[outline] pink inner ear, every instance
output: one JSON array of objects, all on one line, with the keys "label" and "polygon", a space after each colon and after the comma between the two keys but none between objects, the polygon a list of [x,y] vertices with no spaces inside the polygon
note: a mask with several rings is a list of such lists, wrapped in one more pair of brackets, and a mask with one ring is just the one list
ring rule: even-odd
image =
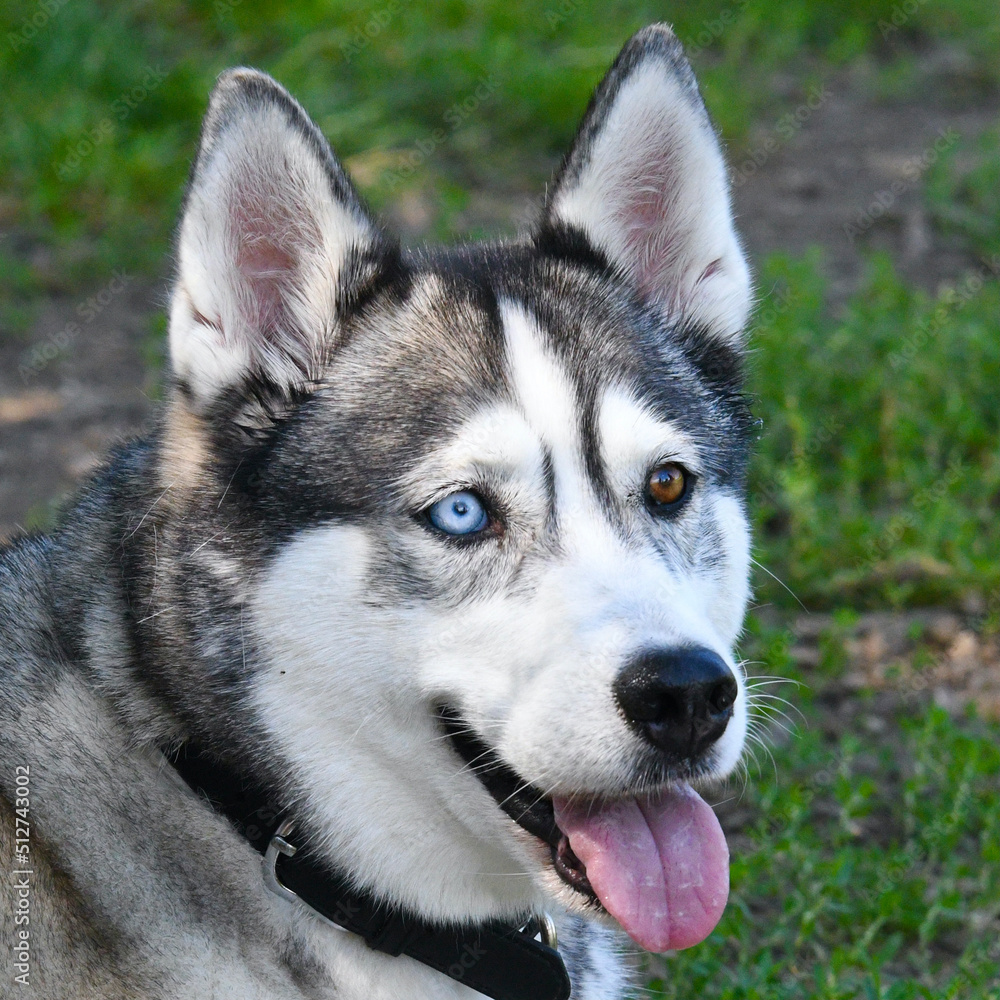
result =
[{"label": "pink inner ear", "polygon": [[236,264],[250,292],[250,301],[246,304],[253,313],[248,318],[252,327],[266,336],[285,326],[287,311],[284,299],[296,275],[297,262],[293,254],[263,237],[243,236],[237,252]]},{"label": "pink inner ear", "polygon": [[296,265],[296,258],[287,250],[273,242],[268,242],[264,237],[258,236],[256,241],[251,242],[251,236],[239,247],[237,258],[237,266],[242,274],[252,282],[258,279],[266,280],[270,277],[276,278],[294,272]]},{"label": "pink inner ear", "polygon": [[628,191],[633,192],[628,198],[625,213],[625,225],[630,234],[629,242],[647,239],[649,232],[662,226],[664,221],[665,199],[663,188],[663,178],[644,172],[643,174],[629,179]]},{"label": "pink inner ear", "polygon": [[244,320],[249,330],[270,339],[275,331],[286,326],[287,316],[286,296],[294,281],[297,269],[297,258],[267,235],[236,229],[238,241],[235,263],[246,293],[240,302],[245,313]]},{"label": "pink inner ear", "polygon": [[230,209],[230,235],[236,241],[234,263],[241,277],[244,291],[241,302],[247,332],[277,346],[288,341],[305,343],[306,333],[298,329],[291,301],[307,260],[319,251],[321,239],[315,220],[305,212],[299,212],[278,194],[280,183],[275,176],[272,189],[261,190],[260,177],[254,190],[236,189]]},{"label": "pink inner ear", "polygon": [[665,286],[671,262],[667,223],[665,219],[666,203],[663,193],[646,189],[629,198],[622,221],[625,237],[627,258],[634,262],[633,276],[642,294],[664,299],[668,292]]},{"label": "pink inner ear", "polygon": [[625,235],[626,258],[633,261],[633,277],[643,294],[662,299],[675,294],[677,290],[666,287],[680,249],[671,245],[674,237],[669,220],[675,209],[674,202],[677,193],[671,180],[677,164],[665,136],[657,134],[654,149],[651,143],[640,144],[636,152],[637,162],[622,180],[618,214],[618,221]]}]

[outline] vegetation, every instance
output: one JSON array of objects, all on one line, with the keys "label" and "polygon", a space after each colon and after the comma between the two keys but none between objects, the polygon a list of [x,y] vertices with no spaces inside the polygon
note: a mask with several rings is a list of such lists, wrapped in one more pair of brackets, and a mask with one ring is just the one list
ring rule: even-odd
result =
[{"label": "vegetation", "polygon": [[[412,0],[217,0],[213,2],[13,0],[4,7],[0,53],[0,336],[32,348],[30,332],[39,304],[52,297],[90,295],[120,273],[161,278],[200,119],[215,75],[231,64],[254,64],[274,74],[306,105],[378,211],[417,197],[428,213],[422,228],[435,238],[457,237],[470,189],[490,190],[511,205],[540,189],[569,140],[589,93],[627,35],[650,20],[672,20],[695,65],[706,101],[728,142],[738,148],[758,122],[773,122],[805,100],[815,83],[840,72],[890,98],[920,90],[922,61],[933,48],[962,68],[953,88],[964,99],[995,100],[1000,80],[1000,23],[995,0],[818,3],[813,0],[693,0],[668,4],[626,0],[547,0],[417,3]],[[761,433],[750,482],[759,561],[790,589],[759,575],[758,599],[789,611],[798,599],[814,609],[976,603],[995,610],[986,630],[999,631],[1000,583],[1000,123],[980,136],[963,137],[927,171],[924,190],[929,218],[979,262],[934,294],[907,285],[886,257],[871,256],[862,288],[837,310],[830,305],[820,250],[798,258],[777,254],[764,262],[749,376]],[[791,695],[805,715],[796,732],[764,758],[743,792],[744,832],[733,841],[733,904],[707,945],[672,957],[652,988],[656,997],[1000,1000],[997,921],[1000,885],[1000,730],[976,718],[954,718],[921,703],[885,705],[862,691],[847,721],[833,716],[821,686]],[[807,681],[789,655],[787,634],[753,620],[745,648],[772,672]],[[845,656],[834,635],[825,646],[823,678],[835,681]],[[160,314],[150,320],[151,360],[166,327]]]},{"label": "vegetation", "polygon": [[[900,282],[887,258],[872,258],[866,283],[836,320],[830,320],[816,258],[796,261],[776,255],[764,267],[762,285],[776,289],[761,304],[751,366],[761,433],[751,484],[760,560],[793,588],[797,596],[811,608],[843,603],[862,606],[957,602],[970,592],[983,597],[1000,585],[1000,475],[998,386],[1000,382],[1000,282],[986,262],[933,298]],[[773,585],[767,588],[768,599],[783,603],[790,598]]]},{"label": "vegetation", "polygon": [[705,946],[676,954],[665,963],[666,974],[653,982],[652,997],[715,1000],[996,1000],[1000,997],[1000,941],[996,929],[1000,881],[1000,753],[997,730],[970,719],[956,722],[940,709],[886,716],[871,699],[861,698],[851,724],[838,737],[823,736],[820,712],[805,699],[805,725],[794,740],[773,749],[774,765],[766,757],[752,777],[747,832],[732,844],[732,895],[726,915]]},{"label": "vegetation", "polygon": [[[0,136],[0,226],[19,229],[19,242],[46,247],[27,271],[4,267],[4,290],[47,291],[100,278],[116,267],[156,268],[168,242],[208,91],[217,72],[233,64],[254,64],[272,73],[296,93],[358,176],[376,208],[400,194],[395,173],[416,155],[422,169],[412,180],[438,191],[437,235],[451,235],[450,219],[469,185],[529,174],[531,184],[545,176],[570,137],[588,94],[628,34],[649,21],[670,19],[692,55],[710,109],[730,142],[741,137],[756,114],[773,105],[773,74],[793,70],[801,83],[784,100],[794,103],[823,68],[870,56],[889,65],[894,80],[919,60],[919,46],[931,39],[961,44],[971,85],[990,86],[1000,75],[1000,37],[991,0],[888,3],[881,18],[862,0],[834,4],[704,0],[673,4],[616,0],[532,0],[514,5],[495,0],[422,4],[406,0],[216,0],[194,4],[171,0],[133,0],[129,3],[16,0],[6,5],[0,74],[5,83]],[[421,154],[439,128],[448,136],[431,155]],[[17,257],[18,241],[2,252]],[[479,90],[474,112],[464,110]]]}]

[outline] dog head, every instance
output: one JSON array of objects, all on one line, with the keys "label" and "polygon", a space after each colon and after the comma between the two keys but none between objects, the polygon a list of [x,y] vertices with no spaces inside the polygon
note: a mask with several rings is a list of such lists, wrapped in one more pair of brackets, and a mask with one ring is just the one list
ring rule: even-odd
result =
[{"label": "dog head", "polygon": [[372,889],[433,918],[462,920],[520,913],[557,902],[574,911],[610,911],[640,944],[658,949],[694,943],[715,924],[728,886],[724,843],[710,811],[687,783],[722,777],[738,763],[746,730],[746,692],[732,652],[748,598],[749,539],[742,495],[750,421],[740,392],[741,335],[751,303],[748,271],[733,228],[723,159],[688,64],[669,29],[654,25],[631,39],[598,89],[532,233],[512,242],[407,254],[368,214],[320,133],[293,99],[271,79],[250,69],[224,73],[213,95],[186,201],[170,320],[170,347],[176,387],[163,440],[159,472],[178,514],[172,565],[214,595],[202,629],[233,641],[201,639],[197,657],[237,660],[219,696],[263,738],[318,846]]}]

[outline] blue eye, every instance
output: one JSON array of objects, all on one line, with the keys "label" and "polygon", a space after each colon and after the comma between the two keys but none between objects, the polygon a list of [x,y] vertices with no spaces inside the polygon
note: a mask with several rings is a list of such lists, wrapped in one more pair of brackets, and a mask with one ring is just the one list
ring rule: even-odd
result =
[{"label": "blue eye", "polygon": [[428,509],[427,516],[433,526],[446,534],[460,536],[475,534],[488,526],[489,520],[484,504],[476,494],[470,491],[458,491],[439,501]]}]

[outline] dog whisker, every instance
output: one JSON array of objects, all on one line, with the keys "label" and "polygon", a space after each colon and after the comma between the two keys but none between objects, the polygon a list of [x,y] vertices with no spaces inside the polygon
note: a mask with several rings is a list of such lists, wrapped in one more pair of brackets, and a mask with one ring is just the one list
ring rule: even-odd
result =
[{"label": "dog whisker", "polygon": [[[792,717],[780,709],[772,705],[765,705],[763,706],[753,706],[754,717],[764,722],[778,726],[786,730],[791,735],[793,731],[797,731],[798,725]],[[785,720],[790,728],[786,728],[784,724],[778,721],[778,717]]]},{"label": "dog whisker", "polygon": [[750,705],[751,709],[758,709],[767,712],[780,711],[774,706],[779,705],[783,705],[796,712],[804,719],[800,709],[793,703],[779,696],[761,692],[754,694],[750,701]]},{"label": "dog whisker", "polygon": [[750,562],[769,576],[788,592],[789,595],[799,604],[802,609],[808,613],[808,608],[791,589],[788,585],[770,570],[757,560],[751,556]]},{"label": "dog whisker", "polygon": [[795,704],[784,698],[773,694],[759,692],[754,694],[750,705],[772,711],[778,711],[773,708],[773,704],[782,704],[799,715],[804,722],[805,717],[801,710]]},{"label": "dog whisker", "polygon": [[[499,803],[501,807],[521,793],[529,789],[536,787],[532,781],[525,781],[512,792],[512,793]],[[532,802],[528,809],[532,808],[548,796],[543,792]],[[544,780],[544,774],[540,777]]]},{"label": "dog whisker", "polygon": [[136,624],[142,624],[153,619],[154,619],[163,614],[174,610],[175,606],[172,605],[161,609],[143,618],[138,620]]},{"label": "dog whisker", "polygon": [[746,684],[748,688],[753,689],[761,687],[779,684],[790,684],[794,685],[798,688],[808,688],[808,685],[803,682],[796,679],[784,677],[763,675],[757,675],[747,678]]},{"label": "dog whisker", "polygon": [[481,765],[477,766],[477,762],[485,758],[491,758],[495,752],[491,748],[487,748],[471,760],[465,763],[462,768],[455,772],[455,777],[465,774],[474,774],[484,769],[486,765]]},{"label": "dog whisker", "polygon": [[[759,735],[747,733],[748,743],[757,745],[764,751],[771,763],[774,771],[775,778],[777,778],[777,765],[769,746]],[[756,756],[751,750],[751,756],[757,764]]]}]

